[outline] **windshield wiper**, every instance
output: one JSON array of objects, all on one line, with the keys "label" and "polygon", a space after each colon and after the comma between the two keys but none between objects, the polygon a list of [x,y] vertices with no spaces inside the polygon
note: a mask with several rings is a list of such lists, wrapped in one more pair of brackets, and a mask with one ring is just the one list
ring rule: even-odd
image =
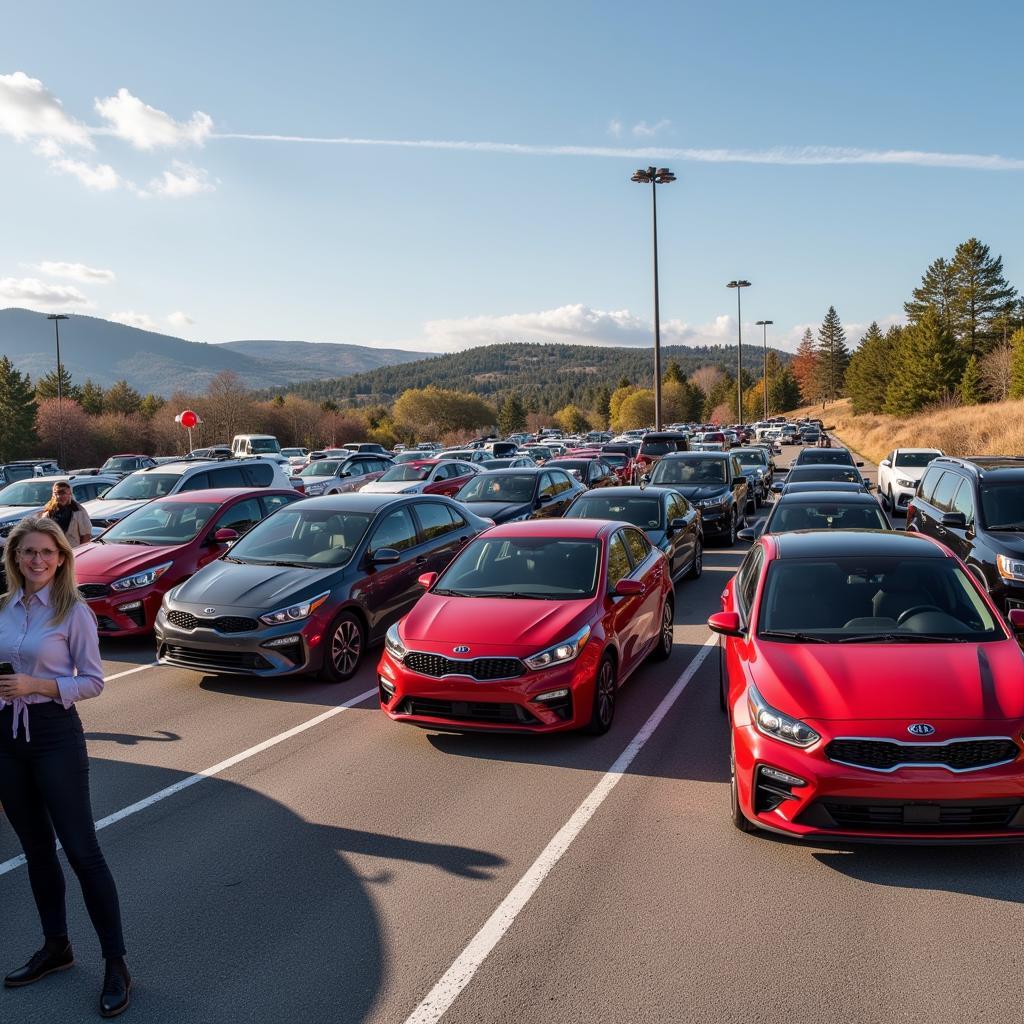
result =
[{"label": "windshield wiper", "polygon": [[310,564],[305,562],[285,561],[268,561],[268,562],[257,563],[260,564],[278,567],[311,568]]},{"label": "windshield wiper", "polygon": [[830,643],[835,642],[824,637],[793,631],[784,631],[764,630],[758,634],[760,638],[771,639],[790,640],[802,642],[821,643]]},{"label": "windshield wiper", "polygon": [[864,642],[886,643],[919,642],[955,642],[960,643],[969,642],[967,638],[959,635],[928,633],[891,633],[859,634],[841,638],[835,642],[841,643]]},{"label": "windshield wiper", "polygon": [[554,596],[520,592],[485,592],[475,592],[472,596],[478,597],[491,598],[545,600],[557,600],[558,598]]},{"label": "windshield wiper", "polygon": [[135,539],[118,539],[118,543],[138,545],[147,546],[151,546],[149,543],[143,540]]},{"label": "windshield wiper", "polygon": [[1020,532],[1024,531],[1024,523],[1020,524],[1010,525],[992,526],[988,527],[989,532]]}]

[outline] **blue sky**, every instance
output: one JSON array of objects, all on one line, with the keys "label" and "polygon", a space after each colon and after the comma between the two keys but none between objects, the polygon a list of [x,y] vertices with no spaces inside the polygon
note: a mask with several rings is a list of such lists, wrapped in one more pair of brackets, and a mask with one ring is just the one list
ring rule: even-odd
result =
[{"label": "blue sky", "polygon": [[1020,134],[1024,6],[1016,2],[700,3],[320,3],[179,2],[172,7],[101,2],[9,6],[0,42],[0,172],[5,217],[0,239],[0,304],[117,318],[200,341],[283,337],[444,351],[509,339],[648,345],[651,337],[650,194],[628,179],[637,166],[668,165],[679,181],[658,190],[663,342],[716,343],[735,339],[735,295],[723,286],[737,275],[754,282],[742,295],[745,332],[758,318],[775,320],[769,339],[787,348],[834,303],[854,340],[870,320],[893,321],[928,262],[974,234],[1003,256],[1007,277],[1024,288],[1024,139]]}]

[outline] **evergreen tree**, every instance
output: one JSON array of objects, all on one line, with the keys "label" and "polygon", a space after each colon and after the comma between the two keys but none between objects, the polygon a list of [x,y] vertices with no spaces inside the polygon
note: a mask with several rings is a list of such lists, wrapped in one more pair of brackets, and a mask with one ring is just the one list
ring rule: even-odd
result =
[{"label": "evergreen tree", "polygon": [[501,435],[506,437],[514,433],[525,430],[526,424],[526,411],[521,401],[517,395],[513,393],[507,396],[498,414],[498,431]]},{"label": "evergreen tree", "polygon": [[616,386],[616,390],[617,389],[629,388],[633,386],[631,381],[627,375],[623,375]]},{"label": "evergreen tree", "polygon": [[846,376],[846,390],[851,402],[854,413],[880,413],[884,407],[886,399],[886,390],[889,382],[899,337],[890,333],[882,334],[877,322],[872,322],[850,360]]},{"label": "evergreen tree", "polygon": [[972,405],[979,404],[982,400],[982,383],[979,365],[977,357],[972,354],[966,364],[958,386],[958,395],[962,405]]},{"label": "evergreen tree", "polygon": [[610,415],[610,404],[612,392],[606,385],[599,388],[595,397],[594,406],[601,420],[602,426],[608,426]]},{"label": "evergreen tree", "polygon": [[339,411],[339,405],[333,400],[328,398],[320,403],[320,410],[326,413],[334,413]]},{"label": "evergreen tree", "polygon": [[801,401],[801,391],[797,380],[790,369],[786,367],[779,375],[770,378],[769,397],[769,415],[775,415],[787,412],[798,407]]},{"label": "evergreen tree", "polygon": [[791,366],[792,371],[798,383],[802,399],[806,403],[816,402],[818,396],[816,389],[818,357],[812,332],[808,327],[805,331]]},{"label": "evergreen tree", "polygon": [[967,354],[981,354],[992,346],[1002,332],[993,328],[993,321],[1011,314],[1017,292],[1004,278],[1001,256],[991,256],[989,248],[974,237],[957,246],[951,265],[956,288],[952,309],[954,329]]},{"label": "evergreen tree", "polygon": [[[57,370],[55,369],[37,379],[36,386],[36,397],[38,401],[58,397],[58,377]],[[71,374],[66,365],[62,363],[60,369],[60,379],[61,397],[66,400],[80,402],[82,395],[81,389],[74,385]]]},{"label": "evergreen tree", "polygon": [[32,456],[38,442],[35,425],[37,407],[30,376],[15,369],[11,360],[4,355],[0,359],[0,455],[0,462]]},{"label": "evergreen tree", "polygon": [[683,384],[688,380],[679,365],[675,360],[670,360],[664,373],[662,379],[663,383],[672,382]]},{"label": "evergreen tree", "polygon": [[1012,357],[1011,379],[1009,393],[1009,398],[1014,399],[1024,398],[1024,327],[1014,332],[1010,340],[1013,352]]},{"label": "evergreen tree", "polygon": [[104,410],[104,391],[88,377],[82,386],[80,404],[85,412],[90,415],[100,415]]},{"label": "evergreen tree", "polygon": [[152,419],[155,414],[165,405],[165,399],[152,393],[148,393],[142,400],[139,411],[148,420]]},{"label": "evergreen tree", "polygon": [[836,400],[843,391],[846,371],[850,356],[845,340],[845,334],[838,314],[834,306],[830,306],[818,332],[816,379],[818,396],[823,403]]},{"label": "evergreen tree", "polygon": [[895,366],[889,376],[885,412],[899,416],[908,416],[955,393],[963,374],[964,361],[948,327],[943,326],[936,309],[927,309],[917,323],[904,328]]},{"label": "evergreen tree", "polygon": [[140,411],[142,403],[142,395],[128,384],[127,380],[118,380],[104,395],[104,408],[106,412],[128,414]]},{"label": "evergreen tree", "polygon": [[919,321],[927,309],[934,308],[943,324],[950,329],[954,328],[953,311],[956,289],[953,269],[951,263],[940,256],[930,264],[922,278],[921,284],[913,290],[913,298],[904,304],[904,309],[909,321],[915,323]]}]

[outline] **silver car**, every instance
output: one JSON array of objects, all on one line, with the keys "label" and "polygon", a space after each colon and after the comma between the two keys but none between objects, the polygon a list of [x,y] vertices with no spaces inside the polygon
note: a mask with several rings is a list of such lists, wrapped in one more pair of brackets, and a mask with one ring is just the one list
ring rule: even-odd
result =
[{"label": "silver car", "polygon": [[322,459],[312,462],[298,474],[304,485],[304,493],[310,497],[359,491],[361,487],[376,480],[394,464],[390,458],[371,454],[346,454],[346,457]]}]

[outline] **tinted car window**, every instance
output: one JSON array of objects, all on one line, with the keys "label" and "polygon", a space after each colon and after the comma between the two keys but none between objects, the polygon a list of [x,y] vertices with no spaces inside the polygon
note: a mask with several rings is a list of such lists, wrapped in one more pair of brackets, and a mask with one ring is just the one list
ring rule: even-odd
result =
[{"label": "tinted car window", "polygon": [[630,561],[622,535],[622,530],[614,535],[609,545],[608,560],[608,578],[609,586],[613,587],[622,579],[629,575],[632,570]]},{"label": "tinted car window", "polygon": [[437,502],[424,502],[416,505],[416,511],[424,537],[428,540],[443,536],[460,528],[460,524],[456,524],[447,505]]},{"label": "tinted car window", "polygon": [[263,518],[261,507],[256,498],[250,498],[237,503],[229,509],[221,516],[216,525],[216,529],[227,528],[234,529],[240,534],[246,533]]},{"label": "tinted car window", "polygon": [[[179,490],[183,492],[206,489],[210,488],[209,473],[203,472],[194,475],[183,482]],[[107,498],[113,497],[112,492],[108,492]]]},{"label": "tinted car window", "polygon": [[393,548],[401,551],[415,546],[418,542],[415,525],[407,508],[400,508],[392,511],[386,515],[374,531],[370,543],[370,550],[375,551],[382,548]]},{"label": "tinted car window", "polygon": [[636,530],[628,530],[624,532],[625,541],[634,566],[639,565],[647,556],[650,550],[650,545],[645,536]]},{"label": "tinted car window", "polygon": [[[108,499],[131,500],[139,500],[165,496],[181,479],[180,474],[160,474],[147,472],[129,476],[114,486],[104,497]],[[181,489],[197,489],[185,487]],[[205,479],[205,474],[201,474]]]},{"label": "tinted car window", "polygon": [[604,519],[627,522],[643,529],[661,529],[661,501],[656,497],[604,497],[599,490],[592,495],[588,493],[575,501],[568,512],[566,517],[575,518]]},{"label": "tinted car window", "polygon": [[555,474],[548,472],[542,475],[539,492],[540,495],[548,495],[553,496],[558,493],[555,480]]},{"label": "tinted car window", "polygon": [[239,487],[248,486],[240,466],[232,466],[215,469],[210,471],[210,476],[211,486],[216,488]]},{"label": "tinted car window", "polygon": [[952,507],[952,501],[956,490],[962,478],[951,472],[946,472],[942,476],[935,488],[931,501],[940,511],[950,511]]},{"label": "tinted car window", "polygon": [[1024,480],[995,486],[986,486],[981,493],[981,500],[987,527],[991,529],[1024,529]]},{"label": "tinted car window", "polygon": [[243,465],[241,468],[247,486],[269,487],[273,485],[274,481],[274,472],[272,466],[265,463],[260,463],[252,465]]},{"label": "tinted car window", "polygon": [[941,474],[941,470],[937,469],[929,469],[925,474],[921,482],[918,493],[921,498],[927,501],[930,501],[936,485]]},{"label": "tinted car window", "polygon": [[268,515],[280,508],[293,502],[300,497],[297,492],[295,496],[281,494],[265,495],[261,496],[261,500]]},{"label": "tinted car window", "polygon": [[701,459],[665,458],[655,466],[651,479],[653,484],[682,484],[725,483],[727,478],[725,459]]},{"label": "tinted car window", "polygon": [[974,521],[975,515],[975,506],[973,492],[973,487],[970,481],[965,479],[961,483],[953,502],[952,510],[964,513],[966,523],[970,524]]},{"label": "tinted car window", "polygon": [[533,494],[535,479],[533,474],[514,475],[510,474],[479,474],[468,481],[458,493],[458,500],[463,501],[526,502],[530,500]]},{"label": "tinted car window", "polygon": [[763,549],[759,546],[752,549],[741,568],[738,575],[736,590],[737,597],[741,608],[745,614],[749,614],[756,591],[757,583],[763,560]]}]

